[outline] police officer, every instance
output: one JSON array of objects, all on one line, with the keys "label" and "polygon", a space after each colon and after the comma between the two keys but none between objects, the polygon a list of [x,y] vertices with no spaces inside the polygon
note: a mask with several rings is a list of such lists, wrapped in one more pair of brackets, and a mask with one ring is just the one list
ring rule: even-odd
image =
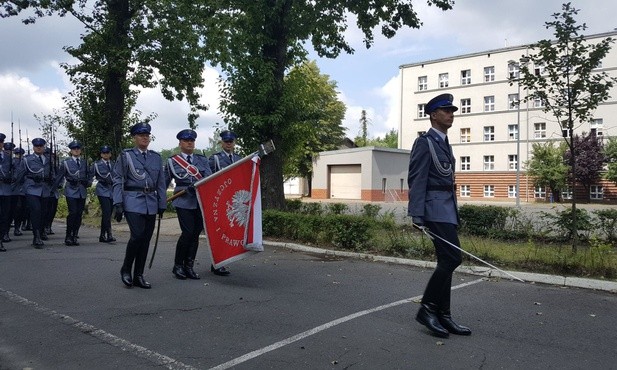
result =
[{"label": "police officer", "polygon": [[48,207],[48,198],[50,194],[50,189],[53,182],[51,175],[51,166],[50,159],[45,156],[45,149],[46,141],[42,138],[36,138],[32,140],[33,149],[33,153],[25,156],[19,169],[17,180],[19,184],[23,184],[27,204],[30,210],[30,217],[33,234],[33,246],[38,249],[44,248],[44,244],[41,237],[44,227],[44,215],[43,211]]},{"label": "police officer", "polygon": [[[17,171],[14,167],[12,156],[12,152],[14,148],[14,143],[8,142],[1,145],[0,150],[0,243],[4,243],[10,242],[11,240],[9,236],[10,226],[12,215],[11,206],[13,190],[15,186],[15,176]],[[4,141],[4,134],[0,134],[1,141]],[[5,248],[0,244],[0,250]]]},{"label": "police officer", "polygon": [[234,152],[236,141],[237,136],[234,132],[227,130],[220,132],[221,141],[220,142],[222,150],[214,154],[209,158],[209,162],[212,173],[217,172],[243,158]]},{"label": "police officer", "polygon": [[158,153],[147,149],[150,142],[151,125],[143,121],[131,127],[130,132],[135,144],[134,148],[124,150],[118,158],[112,172],[113,189],[114,217],[119,223],[125,215],[130,229],[130,236],[127,246],[123,265],[121,269],[121,280],[127,286],[136,286],[147,289],[151,289],[151,284],[144,279],[143,274],[151,238],[155,227],[156,215],[162,216],[166,208],[166,186],[161,157]]},{"label": "police officer", "polygon": [[92,168],[92,172],[97,180],[97,184],[95,190],[101,209],[101,221],[99,242],[110,243],[116,241],[112,234],[111,223],[111,218],[113,209],[112,186],[112,169],[115,163],[111,158],[112,154],[111,147],[106,145],[100,148],[100,159],[93,163]]},{"label": "police officer", "polygon": [[14,232],[14,236],[19,236],[23,235],[21,228],[22,224],[26,221],[26,202],[22,184],[17,184],[17,173],[22,161],[25,151],[21,148],[15,148],[13,151],[14,155],[13,162],[13,167],[15,170],[15,179],[11,200],[11,212],[13,216]]},{"label": "police officer", "polygon": [[64,194],[66,199],[68,210],[68,214],[66,220],[66,234],[64,243],[68,246],[78,246],[77,235],[81,225],[84,210],[87,196],[87,188],[91,186],[93,179],[88,167],[87,160],[81,157],[82,145],[77,141],[73,141],[68,144],[70,151],[70,156],[61,163],[55,180],[54,189],[65,179]]},{"label": "police officer", "polygon": [[[220,143],[222,150],[212,155],[209,159],[209,164],[213,174],[243,158],[234,152],[237,137],[235,133],[229,130],[225,130],[220,133],[221,142]],[[230,274],[230,271],[224,266],[216,269],[211,265],[211,271],[216,275],[226,276]]]},{"label": "police officer", "polygon": [[172,273],[179,279],[200,279],[199,275],[193,269],[199,242],[199,236],[203,229],[203,220],[193,185],[197,181],[212,174],[211,173],[207,157],[194,153],[197,134],[194,130],[186,129],[179,132],[176,137],[179,141],[180,154],[170,157],[167,162],[165,169],[166,185],[168,186],[173,178],[175,185],[174,194],[186,189],[184,195],[174,199],[172,204],[175,208],[181,230],[181,234],[177,242]]},{"label": "police officer", "polygon": [[[459,220],[454,182],[455,161],[447,137],[447,131],[452,125],[454,112],[459,109],[452,104],[454,97],[450,94],[442,94],[430,100],[425,107],[425,112],[430,118],[431,127],[426,133],[415,140],[410,157],[408,176],[409,194],[408,214],[416,226],[428,228],[431,232],[453,244],[460,247],[457,231]],[[435,335],[441,337],[448,337],[450,333],[460,335],[471,335],[471,329],[456,323],[452,320],[450,309],[452,273],[462,262],[461,251],[449,245],[438,238],[434,238],[433,242],[437,258],[437,265],[425,289],[416,320],[425,326]]]},{"label": "police officer", "polygon": [[[47,240],[49,235],[55,234],[52,229],[54,219],[57,212],[60,195],[59,189],[60,185],[53,184],[50,188],[50,193],[48,197],[47,206],[44,217],[44,227],[41,236],[42,240]],[[54,180],[59,172],[59,164],[57,161],[57,153],[52,152],[50,148],[45,148],[45,155],[49,158],[52,165],[52,177]]]},{"label": "police officer", "polygon": [[0,132],[0,215],[0,252],[6,251],[3,243],[11,240],[5,239],[5,234],[8,238],[8,233],[10,229],[10,209],[13,179],[12,162],[12,154],[4,149],[4,140],[6,139],[6,135]]}]

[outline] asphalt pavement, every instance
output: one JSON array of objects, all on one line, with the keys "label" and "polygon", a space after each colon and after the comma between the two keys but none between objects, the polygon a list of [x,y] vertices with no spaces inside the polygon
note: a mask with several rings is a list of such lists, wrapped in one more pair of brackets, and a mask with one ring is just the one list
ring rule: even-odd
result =
[{"label": "asphalt pavement", "polygon": [[146,278],[154,287],[150,290],[123,287],[119,272],[128,235],[125,223],[114,224],[116,244],[98,243],[98,230],[82,227],[79,246],[64,247],[64,223],[56,222],[53,234],[42,251],[32,248],[30,235],[14,237],[0,256],[0,369],[229,369],[430,369],[435,368],[458,369],[617,369],[616,332],[617,294],[604,290],[578,288],[571,285],[513,281],[485,271],[457,271],[453,283],[453,318],[472,328],[471,337],[435,338],[414,320],[419,300],[432,269],[394,259],[375,259],[362,255],[335,254],[302,246],[267,243],[265,251],[229,265],[232,275],[223,278],[209,273],[210,260],[202,242],[195,267],[203,279],[181,281],[172,276],[173,255],[178,233],[177,221],[172,218],[163,221],[158,249],[152,269],[146,271]]}]

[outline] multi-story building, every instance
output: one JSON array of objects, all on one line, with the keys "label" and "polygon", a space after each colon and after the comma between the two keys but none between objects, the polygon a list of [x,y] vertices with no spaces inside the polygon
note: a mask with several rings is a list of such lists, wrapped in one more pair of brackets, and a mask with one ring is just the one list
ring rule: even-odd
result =
[{"label": "multi-story building", "polygon": [[[447,134],[457,161],[457,191],[460,199],[507,200],[527,202],[538,200],[549,200],[550,190],[534,186],[533,180],[525,174],[525,162],[531,158],[532,144],[550,141],[562,141],[564,133],[553,115],[544,112],[538,101],[518,102],[524,99],[527,91],[516,83],[510,84],[510,75],[518,76],[520,63],[525,62],[524,56],[532,52],[527,46],[518,46],[403,65],[400,67],[401,85],[401,111],[399,133],[399,149],[410,149],[416,137],[431,128],[428,116],[424,114],[425,103],[438,94],[451,93],[459,110],[455,114],[454,124]],[[599,137],[617,136],[617,87],[610,91],[611,98],[598,106],[591,121],[584,123],[575,122],[575,135],[594,131]],[[591,200],[603,202],[617,201],[617,189],[614,184],[600,179],[597,184],[591,186],[588,194]],[[598,71],[605,71],[611,76],[617,76],[617,51],[613,48],[598,67]],[[594,43],[606,38],[617,36],[617,31],[587,36],[586,42]],[[587,199],[586,189],[576,187],[575,191],[577,198]],[[533,73],[543,73],[541,65],[528,65]],[[566,199],[572,197],[572,190],[566,189],[562,195]]]}]

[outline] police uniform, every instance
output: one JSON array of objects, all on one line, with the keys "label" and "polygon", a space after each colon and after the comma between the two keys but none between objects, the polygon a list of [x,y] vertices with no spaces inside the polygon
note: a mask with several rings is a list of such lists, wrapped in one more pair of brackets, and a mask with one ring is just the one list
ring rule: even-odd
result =
[{"label": "police uniform", "polygon": [[[42,234],[44,230],[44,212],[48,207],[48,199],[53,181],[51,175],[52,169],[50,160],[44,154],[44,152],[38,153],[35,152],[25,156],[19,169],[17,180],[19,184],[23,184],[23,188],[28,206],[33,234],[33,246],[38,249],[43,248],[44,244],[42,238]],[[32,140],[33,147],[43,147],[47,144],[43,138],[36,138]]]},{"label": "police uniform", "polygon": [[[108,243],[116,241],[112,234],[111,223],[111,218],[113,209],[112,186],[112,170],[116,162],[112,160],[104,160],[102,158],[93,163],[91,171],[94,175],[97,181],[95,190],[101,209],[101,221],[99,242],[104,242]],[[108,146],[102,146],[99,153],[111,153],[111,148]]]},{"label": "police uniform", "polygon": [[[409,195],[408,214],[416,225],[428,228],[431,232],[455,245],[460,246],[457,231],[459,220],[454,181],[455,160],[446,135],[449,115],[459,109],[452,104],[453,98],[452,94],[442,94],[428,101],[425,107],[426,114],[430,116],[432,128],[416,139],[411,151],[408,175]],[[451,333],[461,335],[469,335],[472,331],[453,322],[450,313],[450,301],[452,273],[462,261],[461,251],[449,245],[438,238],[433,238],[437,260],[437,266],[426,287],[416,319],[439,337],[446,337]]]},{"label": "police uniform", "polygon": [[[207,157],[194,153],[181,153],[168,159],[165,168],[165,174],[167,187],[174,179],[175,185],[174,194],[184,190],[188,190],[183,195],[173,199],[172,204],[175,208],[181,230],[181,234],[177,242],[172,273],[178,278],[183,280],[187,278],[194,279],[200,278],[193,268],[199,244],[199,236],[203,229],[203,218],[193,186],[195,182],[212,174]],[[179,132],[176,136],[178,140],[195,140],[198,134],[193,130],[187,129]]]},{"label": "police uniform", "polygon": [[[57,212],[60,195],[60,190],[59,192],[60,185],[56,185],[54,180],[54,184],[50,188],[50,193],[49,193],[46,211],[44,217],[44,226],[42,234],[41,232],[41,237],[43,240],[47,240],[47,236],[50,235],[55,234],[52,229],[53,222],[55,218]],[[56,159],[57,158],[56,153],[52,153],[51,148],[46,148],[46,157],[49,158],[52,164],[52,178],[55,179],[59,171],[59,164]]]},{"label": "police uniform", "polygon": [[[236,162],[243,158],[233,152],[229,153],[223,150],[222,150],[212,155],[209,159],[209,163],[212,173],[217,172],[226,167]],[[235,133],[228,130],[226,130],[220,133],[221,141],[234,141],[237,137]]]},{"label": "police uniform", "polygon": [[[154,229],[157,214],[162,215],[166,208],[166,186],[160,153],[150,150],[141,151],[137,146],[123,151],[117,160],[112,173],[113,188],[112,193],[116,220],[120,221],[124,213],[130,229],[130,238],[127,244],[125,257],[121,272],[121,279],[126,286],[136,286],[148,289],[152,286],[144,280],[143,274],[150,242]],[[147,123],[139,123],[131,127],[131,135],[150,134],[151,126]],[[130,275],[133,268],[133,276]]]},{"label": "police uniform", "polygon": [[26,152],[21,148],[17,148],[13,150],[14,156],[13,160],[14,176],[14,180],[11,199],[11,211],[14,228],[14,236],[19,236],[23,235],[21,228],[22,224],[26,221],[26,202],[22,184],[17,183],[17,173],[23,159],[23,154]]},{"label": "police uniform", "polygon": [[[79,245],[77,237],[81,224],[87,196],[87,188],[92,186],[93,176],[88,167],[87,160],[79,156],[70,155],[70,157],[62,161],[57,174],[54,185],[56,190],[63,180],[65,180],[64,191],[68,209],[68,214],[66,220],[66,228],[65,245],[70,246],[75,246]],[[81,149],[82,145],[78,141],[73,141],[67,145],[72,150],[77,149]]]},{"label": "police uniform", "polygon": [[4,142],[6,135],[0,133],[0,216],[0,251],[6,251],[3,243],[11,241],[8,235],[10,229],[11,213],[10,211],[12,190],[14,179],[14,173],[11,150],[5,150],[6,144]]}]

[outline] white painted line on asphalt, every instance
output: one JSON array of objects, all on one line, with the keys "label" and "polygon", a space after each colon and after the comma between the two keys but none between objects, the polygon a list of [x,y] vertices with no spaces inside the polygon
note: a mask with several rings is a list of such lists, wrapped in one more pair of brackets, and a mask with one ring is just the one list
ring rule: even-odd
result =
[{"label": "white painted line on asphalt", "polygon": [[[338,325],[369,314],[404,304],[412,302],[421,298],[423,296],[416,296],[369,309],[357,312],[337,319],[295,335],[265,347],[248,353],[212,368],[210,370],[221,370],[230,368],[269,352],[303,339],[320,332],[331,328]],[[458,289],[484,281],[486,279],[482,278],[476,280],[461,284],[452,287],[452,290]]]},{"label": "white painted line on asphalt", "polygon": [[169,357],[147,349],[147,348],[137,345],[90,325],[75,319],[69,316],[44,307],[36,303],[18,295],[0,288],[0,295],[15,303],[22,305],[62,323],[76,328],[83,333],[94,337],[113,346],[147,360],[158,366],[162,366],[168,369],[179,370],[197,370],[197,369]]}]

